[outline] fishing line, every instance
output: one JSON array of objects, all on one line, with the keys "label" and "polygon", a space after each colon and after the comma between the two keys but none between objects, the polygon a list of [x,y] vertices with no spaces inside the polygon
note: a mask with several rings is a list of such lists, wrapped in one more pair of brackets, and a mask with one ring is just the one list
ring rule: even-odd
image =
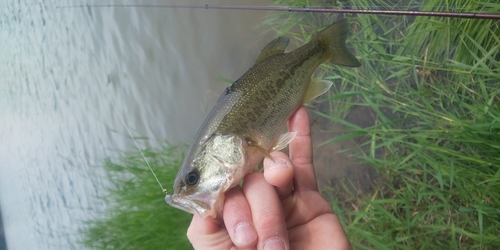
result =
[{"label": "fishing line", "polygon": [[95,5],[77,5],[57,6],[57,8],[83,8],[88,7],[97,8],[115,7],[132,8],[160,8],[183,9],[209,9],[232,10],[260,10],[275,11],[298,12],[327,13],[341,13],[364,14],[395,15],[420,16],[450,17],[457,18],[484,19],[491,19],[500,20],[500,14],[492,13],[468,12],[454,12],[457,10],[453,7],[451,12],[424,11],[414,10],[392,10],[370,9],[349,9],[345,8],[341,9],[335,9],[324,7],[309,7],[305,6],[301,7],[290,7],[268,6],[240,6],[218,5],[161,5],[139,4],[97,4]]},{"label": "fishing line", "polygon": [[[167,194],[167,190],[164,188],[163,187],[154,171],[153,170],[139,146],[125,122],[122,116],[119,114],[117,109],[113,102],[110,102],[115,112],[123,124],[127,131],[129,135],[132,139],[135,145],[139,151],[146,163],[150,171],[153,175],[160,187],[165,194]],[[104,93],[105,93],[109,100],[111,100],[111,99],[106,89],[104,89]]]}]

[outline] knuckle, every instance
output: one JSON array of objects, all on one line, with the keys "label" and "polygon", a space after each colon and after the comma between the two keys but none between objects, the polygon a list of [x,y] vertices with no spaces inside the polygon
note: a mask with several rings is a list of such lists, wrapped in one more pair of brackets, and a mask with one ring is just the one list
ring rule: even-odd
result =
[{"label": "knuckle", "polygon": [[277,226],[281,225],[282,218],[282,214],[280,212],[274,211],[271,209],[264,209],[260,212],[262,212],[261,216],[259,216],[259,223],[261,228],[266,229],[272,229],[276,227]]}]

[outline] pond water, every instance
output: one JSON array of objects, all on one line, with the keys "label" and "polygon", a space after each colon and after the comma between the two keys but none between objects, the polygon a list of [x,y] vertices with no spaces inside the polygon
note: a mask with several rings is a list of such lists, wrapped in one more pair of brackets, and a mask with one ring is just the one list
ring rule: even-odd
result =
[{"label": "pond water", "polygon": [[[9,249],[68,249],[81,248],[77,245],[79,223],[104,209],[104,204],[94,197],[103,193],[102,171],[92,166],[100,165],[105,157],[116,157],[120,150],[136,150],[126,131],[127,126],[134,136],[145,136],[152,139],[140,142],[153,146],[160,145],[166,140],[173,143],[185,143],[189,142],[218,96],[227,85],[221,78],[236,79],[252,65],[262,47],[272,38],[273,34],[263,36],[266,27],[256,28],[268,12],[248,11],[147,9],[141,8],[57,8],[59,1],[7,1],[2,4],[0,23],[0,77],[0,204],[6,241]],[[265,5],[268,1],[245,1],[240,4]],[[171,1],[172,4],[199,4],[195,1]],[[66,1],[63,5],[82,4],[86,1]],[[233,4],[229,1],[210,1],[209,4]]]}]

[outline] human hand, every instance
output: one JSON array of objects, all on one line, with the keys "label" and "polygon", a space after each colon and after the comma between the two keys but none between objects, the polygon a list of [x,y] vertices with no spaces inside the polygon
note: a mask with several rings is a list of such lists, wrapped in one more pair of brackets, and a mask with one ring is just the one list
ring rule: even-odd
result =
[{"label": "human hand", "polygon": [[187,234],[190,241],[196,249],[345,249],[351,249],[350,244],[337,216],[333,212],[330,205],[323,199],[319,193],[312,161],[312,145],[309,118],[306,109],[302,107],[289,119],[289,131],[297,131],[296,137],[290,144],[290,158],[282,152],[275,152],[271,153],[275,161],[265,158],[264,163],[264,173],[256,172],[246,176],[243,185],[234,187],[226,193],[223,211],[223,224],[208,218],[203,220],[199,215],[194,215]]}]

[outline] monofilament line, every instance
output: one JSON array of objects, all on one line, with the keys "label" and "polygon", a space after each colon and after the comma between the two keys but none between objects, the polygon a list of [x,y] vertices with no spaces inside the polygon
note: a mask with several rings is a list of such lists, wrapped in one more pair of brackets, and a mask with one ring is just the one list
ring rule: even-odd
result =
[{"label": "monofilament line", "polygon": [[[119,114],[116,107],[112,101],[110,102],[115,112],[123,124],[127,131],[129,135],[132,139],[135,145],[139,151],[146,163],[150,171],[153,175],[160,187],[163,193],[167,194],[167,190],[163,188],[163,187],[146,158],[142,151],[138,145],[137,141],[134,138],[131,132],[128,127],[124,121],[123,117]],[[108,98],[108,100],[111,100],[110,96],[108,94],[106,89],[104,89],[104,92]]]}]

